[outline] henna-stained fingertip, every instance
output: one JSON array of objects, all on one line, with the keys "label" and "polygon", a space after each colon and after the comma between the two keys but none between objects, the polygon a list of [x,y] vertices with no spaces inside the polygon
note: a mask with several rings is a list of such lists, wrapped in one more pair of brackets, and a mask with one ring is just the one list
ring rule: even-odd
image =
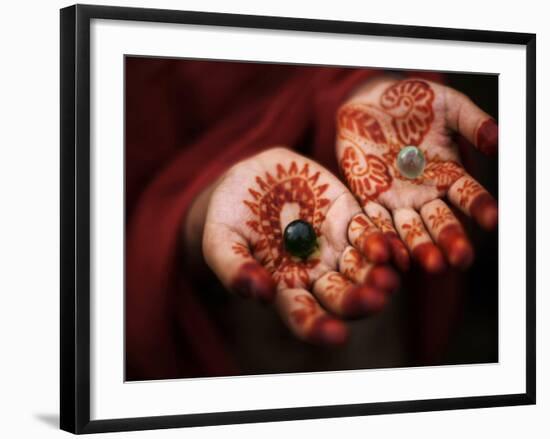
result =
[{"label": "henna-stained fingertip", "polygon": [[410,264],[410,260],[409,253],[403,243],[394,232],[387,232],[386,235],[387,240],[389,243],[392,253],[392,259],[394,263],[398,269],[404,272],[408,271]]},{"label": "henna-stained fingertip", "polygon": [[235,292],[243,297],[257,299],[263,302],[271,302],[275,296],[276,290],[276,286],[270,274],[265,269],[255,262],[247,262],[242,265],[237,275],[232,284],[232,288]]},{"label": "henna-stained fingertip", "polygon": [[487,155],[492,156],[496,155],[498,148],[498,127],[496,123],[493,119],[488,119],[482,123],[478,129],[477,134],[477,144],[480,151]]},{"label": "henna-stained fingertip", "polygon": [[380,265],[373,268],[369,273],[367,278],[367,282],[374,287],[387,292],[392,292],[396,290],[399,286],[399,277],[395,271],[389,267]]},{"label": "henna-stained fingertip", "polygon": [[375,263],[383,263],[389,260],[391,255],[390,250],[389,244],[385,236],[380,232],[370,234],[364,241],[363,251],[368,260]]},{"label": "henna-stained fingertip", "polygon": [[471,214],[480,225],[480,226],[489,231],[493,230],[496,228],[498,221],[498,207],[496,202],[489,193],[483,192],[473,199],[470,206],[470,210]]},{"label": "henna-stained fingertip", "polygon": [[461,226],[457,224],[452,224],[443,228],[440,233],[438,242],[446,254],[449,262],[453,266],[461,269],[465,269],[469,267],[473,261],[474,257],[474,251]]},{"label": "henna-stained fingertip", "polygon": [[324,315],[317,318],[313,324],[309,332],[308,340],[314,344],[327,345],[341,345],[346,343],[349,336],[349,332],[345,324],[343,322],[328,316]]},{"label": "henna-stained fingertip", "polygon": [[443,255],[439,249],[432,243],[423,243],[414,248],[413,252],[413,256],[418,263],[428,272],[434,274],[442,272],[445,269],[446,265]]}]

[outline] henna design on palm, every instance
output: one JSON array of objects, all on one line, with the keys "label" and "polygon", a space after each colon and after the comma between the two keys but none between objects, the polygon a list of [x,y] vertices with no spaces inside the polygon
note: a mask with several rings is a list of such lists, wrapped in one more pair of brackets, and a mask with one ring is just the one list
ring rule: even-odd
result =
[{"label": "henna design on palm", "polygon": [[321,235],[320,229],[325,217],[326,211],[330,202],[327,198],[323,198],[323,193],[328,189],[328,184],[319,184],[320,170],[310,176],[309,163],[305,162],[300,170],[295,160],[291,162],[287,169],[279,162],[276,167],[276,172],[273,176],[268,170],[263,176],[257,176],[255,180],[256,184],[254,188],[248,188],[253,200],[244,200],[245,205],[249,208],[255,219],[245,222],[259,237],[253,248],[253,254],[272,275],[276,283],[280,283],[289,288],[302,287],[308,287],[310,282],[309,271],[315,268],[320,262],[318,256],[311,257],[304,261],[294,257],[284,250],[283,239],[284,228],[281,222],[284,208],[294,206],[297,211],[298,218],[308,222],[312,225],[317,236]]},{"label": "henna design on palm", "polygon": [[[384,232],[393,243],[394,261],[404,250],[403,243],[418,262],[429,271],[437,272],[444,268],[445,264],[441,249],[450,264],[464,268],[473,260],[473,250],[459,222],[450,210],[435,202],[446,196],[458,208],[475,219],[484,228],[490,230],[496,228],[498,212],[496,202],[486,190],[467,173],[462,166],[458,150],[451,140],[450,130],[457,130],[486,154],[497,152],[498,132],[494,121],[465,96],[456,91],[438,84],[416,79],[396,81],[383,78],[355,96],[338,111],[337,155],[344,179],[362,206],[365,212]],[[416,146],[423,152],[426,162],[423,173],[413,180],[401,174],[397,165],[397,157],[402,148],[409,145]],[[403,240],[400,246],[396,241],[397,235]]]}]

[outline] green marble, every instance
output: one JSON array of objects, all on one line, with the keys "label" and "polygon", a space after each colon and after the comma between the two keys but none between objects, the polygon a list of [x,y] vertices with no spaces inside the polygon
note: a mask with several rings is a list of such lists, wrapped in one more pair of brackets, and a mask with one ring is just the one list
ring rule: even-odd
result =
[{"label": "green marble", "polygon": [[286,250],[292,255],[304,259],[314,252],[317,246],[317,238],[314,230],[311,224],[302,220],[295,220],[288,224],[284,231],[284,245]]}]

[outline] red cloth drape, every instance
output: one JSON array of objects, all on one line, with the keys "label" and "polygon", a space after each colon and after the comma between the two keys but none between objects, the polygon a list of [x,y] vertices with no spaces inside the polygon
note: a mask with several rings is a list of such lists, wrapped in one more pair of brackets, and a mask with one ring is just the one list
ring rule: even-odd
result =
[{"label": "red cloth drape", "polygon": [[307,155],[337,174],[334,144],[335,134],[335,115],[337,108],[356,86],[382,72],[370,69],[336,68],[205,61],[168,60],[127,57],[126,63],[126,379],[152,379],[191,376],[238,374],[229,352],[224,349],[223,340],[196,296],[193,284],[182,275],[180,253],[182,220],[194,197],[228,167],[243,158],[274,145],[285,145]]}]

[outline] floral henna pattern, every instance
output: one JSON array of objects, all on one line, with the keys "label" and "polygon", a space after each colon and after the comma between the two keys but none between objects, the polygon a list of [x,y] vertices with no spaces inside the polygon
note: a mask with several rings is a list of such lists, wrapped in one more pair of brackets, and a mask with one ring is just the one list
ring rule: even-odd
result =
[{"label": "floral henna pattern", "polygon": [[235,254],[244,257],[248,257],[251,255],[247,246],[241,243],[235,243],[232,245],[232,249],[234,253]]},{"label": "floral henna pattern", "polygon": [[295,303],[296,302],[303,306],[291,312],[291,316],[295,322],[299,325],[303,325],[308,319],[318,314],[318,308],[315,301],[312,297],[304,295],[299,295],[294,298]]},{"label": "floral henna pattern", "polygon": [[424,232],[423,230],[423,226],[420,220],[415,217],[411,223],[405,223],[402,227],[406,232],[404,240],[409,248],[413,247],[414,240],[418,237],[422,236]]},{"label": "floral henna pattern", "polygon": [[376,117],[363,109],[365,108],[354,106],[348,106],[350,107],[345,107],[338,113],[338,123],[340,127],[357,134],[362,138],[378,145],[385,145],[388,143],[382,127],[380,123]]},{"label": "floral henna pattern", "polygon": [[356,279],[357,273],[361,266],[361,262],[362,262],[360,253],[355,249],[353,248],[347,251],[342,260],[342,274],[347,277],[351,279]]},{"label": "floral henna pattern", "polygon": [[340,163],[345,178],[354,194],[358,197],[362,203],[375,199],[382,193],[388,190],[391,186],[392,178],[384,161],[372,154],[365,154],[357,148],[351,147],[346,147]]},{"label": "floral henna pattern", "polygon": [[376,226],[368,221],[363,215],[356,215],[352,220],[350,226],[350,231],[355,232],[359,232],[362,234],[367,234],[377,230]]},{"label": "floral henna pattern", "polygon": [[446,207],[437,207],[434,213],[430,214],[428,217],[432,230],[436,230],[441,227],[445,223],[453,220],[454,216],[450,210]]},{"label": "floral henna pattern", "polygon": [[480,184],[475,181],[471,179],[466,179],[461,187],[457,189],[458,194],[460,194],[459,205],[464,208],[469,205],[470,201],[476,196],[484,191]]},{"label": "floral henna pattern", "polygon": [[254,255],[266,268],[273,276],[276,282],[288,288],[301,287],[306,287],[310,285],[309,271],[319,264],[319,258],[314,254],[305,260],[298,260],[285,251],[283,240],[283,226],[281,222],[281,216],[283,209],[286,205],[295,205],[298,209],[299,218],[310,223],[318,237],[330,201],[322,196],[328,188],[328,184],[319,184],[320,172],[315,172],[312,176],[307,162],[300,169],[294,160],[287,168],[278,163],[274,174],[266,172],[264,176],[256,176],[256,187],[247,189],[253,200],[244,200],[244,204],[248,207],[255,218],[246,222],[247,226],[260,236],[253,247]]},{"label": "floral henna pattern", "polygon": [[389,218],[385,217],[380,213],[371,216],[370,218],[378,229],[379,229],[384,233],[388,232],[395,233],[395,230],[393,226],[392,222]]},{"label": "floral henna pattern", "polygon": [[337,299],[339,295],[343,293],[348,284],[344,278],[340,274],[336,273],[330,273],[327,278],[328,284],[326,288],[326,297],[329,301],[333,301]]},{"label": "floral henna pattern", "polygon": [[452,184],[465,174],[464,170],[459,163],[452,161],[444,161],[436,157],[428,163],[420,180],[422,183],[433,182],[439,191],[446,192]]},{"label": "floral henna pattern", "polygon": [[392,117],[392,123],[400,142],[405,145],[419,145],[430,128],[434,118],[432,103],[434,99],[434,92],[426,82],[417,80],[407,80],[398,82],[388,87],[381,97],[380,102],[381,107]]}]

